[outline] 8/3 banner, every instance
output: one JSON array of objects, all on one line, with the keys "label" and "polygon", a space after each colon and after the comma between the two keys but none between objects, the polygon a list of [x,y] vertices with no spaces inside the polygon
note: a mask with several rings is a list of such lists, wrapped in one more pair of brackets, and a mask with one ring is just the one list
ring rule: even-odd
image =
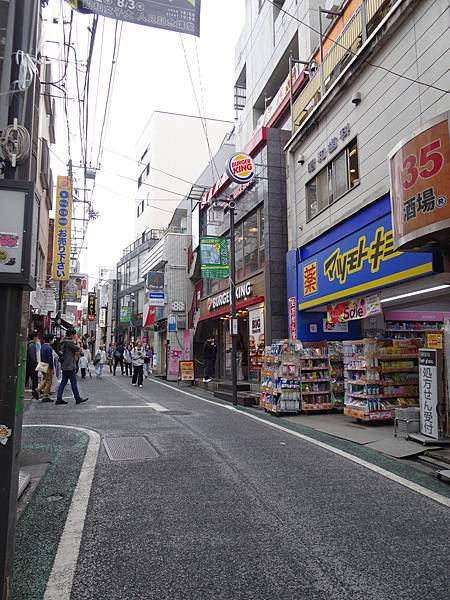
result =
[{"label": "8/3 banner", "polygon": [[201,0],[98,0],[67,0],[74,10],[85,13],[92,13],[119,20],[197,36],[200,36],[200,12]]}]

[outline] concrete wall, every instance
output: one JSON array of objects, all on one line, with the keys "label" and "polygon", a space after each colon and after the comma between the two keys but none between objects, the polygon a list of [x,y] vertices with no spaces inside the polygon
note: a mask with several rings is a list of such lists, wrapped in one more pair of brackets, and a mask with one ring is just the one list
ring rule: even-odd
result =
[{"label": "concrete wall", "polygon": [[[431,118],[450,109],[450,95],[401,77],[397,74],[445,89],[450,89],[450,8],[447,0],[422,0],[414,3],[406,0],[404,4],[413,10],[395,30],[384,31],[379,38],[380,45],[370,59],[370,63],[383,66],[382,70],[363,62],[357,72],[329,105],[326,112],[319,111],[309,132],[288,157],[289,169],[288,192],[289,248],[297,248],[325,232],[332,226],[389,191],[388,154],[398,142]],[[360,184],[308,223],[306,222],[305,185],[313,177],[308,172],[308,163],[327,143],[346,123],[350,124],[351,132],[348,141],[356,137],[358,142]],[[362,102],[358,107],[351,103],[351,98],[355,90],[361,92]],[[297,162],[303,153],[306,162],[302,165]],[[396,73],[387,73],[386,68]]]}]

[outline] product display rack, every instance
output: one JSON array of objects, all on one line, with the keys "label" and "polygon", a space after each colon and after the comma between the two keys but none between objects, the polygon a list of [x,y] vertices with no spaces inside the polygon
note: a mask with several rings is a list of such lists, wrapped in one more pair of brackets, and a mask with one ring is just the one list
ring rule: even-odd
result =
[{"label": "product display rack", "polygon": [[385,329],[387,337],[395,339],[407,339],[420,338],[424,343],[427,333],[441,333],[443,330],[443,321],[423,321],[413,320],[409,321],[405,320],[387,320],[385,324]]},{"label": "product display rack", "polygon": [[344,371],[344,363],[342,342],[328,342],[328,349],[331,373],[331,386],[334,408],[341,412],[344,407],[345,388]]},{"label": "product display rack", "polygon": [[332,410],[334,406],[331,387],[331,370],[327,342],[313,343],[303,342],[302,349],[299,357],[300,365],[300,383],[301,405],[300,407],[303,412]]},{"label": "product display rack", "polygon": [[351,416],[362,421],[384,421],[393,420],[395,416],[395,408],[413,406],[418,405],[418,348],[421,342],[417,339],[405,340],[385,340],[365,339],[358,341],[344,342],[345,402],[344,415]]},{"label": "product display rack", "polygon": [[299,368],[298,351],[301,346],[300,342],[296,342],[291,340],[284,340],[265,349],[261,374],[261,390],[260,407],[273,414],[292,413],[298,413],[300,396],[299,387]]}]

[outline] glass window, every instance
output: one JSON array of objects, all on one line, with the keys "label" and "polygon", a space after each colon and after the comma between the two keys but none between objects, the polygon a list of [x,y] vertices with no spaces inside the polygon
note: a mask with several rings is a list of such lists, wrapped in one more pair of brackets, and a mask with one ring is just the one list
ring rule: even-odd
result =
[{"label": "glass window", "polygon": [[244,242],[243,233],[243,225],[241,224],[236,226],[235,233],[235,253],[236,275],[236,279],[238,280],[242,278],[244,273],[243,254],[243,240]]},{"label": "glass window", "polygon": [[129,279],[128,284],[130,287],[135,285],[140,282],[138,281],[139,267],[139,257],[137,256],[135,257],[129,261]]},{"label": "glass window", "polygon": [[243,225],[244,259],[244,277],[246,277],[254,272],[258,270],[259,258],[258,222],[258,213],[256,211],[245,220]]},{"label": "glass window", "polygon": [[340,153],[310,181],[306,185],[306,196],[307,218],[308,221],[313,218],[359,183],[359,174],[357,142],[355,138],[344,150]]}]

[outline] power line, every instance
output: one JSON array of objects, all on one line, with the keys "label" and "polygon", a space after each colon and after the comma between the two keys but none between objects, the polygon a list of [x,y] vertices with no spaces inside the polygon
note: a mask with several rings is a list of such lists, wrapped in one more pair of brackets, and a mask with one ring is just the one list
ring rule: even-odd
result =
[{"label": "power line", "polygon": [[[385,72],[419,85],[425,86],[430,89],[434,89],[446,94],[450,94],[450,90],[446,90],[437,86],[423,82],[417,79],[404,75],[398,73],[384,66],[373,63],[366,59],[362,59],[363,62],[369,66],[382,70]],[[316,33],[320,35],[320,31],[315,28],[308,23],[305,22],[283,8],[274,0],[268,0],[268,2],[287,15]],[[358,56],[358,52],[353,51],[336,40],[332,39],[328,34],[322,34],[322,38],[326,38],[335,44],[354,56]]]}]

